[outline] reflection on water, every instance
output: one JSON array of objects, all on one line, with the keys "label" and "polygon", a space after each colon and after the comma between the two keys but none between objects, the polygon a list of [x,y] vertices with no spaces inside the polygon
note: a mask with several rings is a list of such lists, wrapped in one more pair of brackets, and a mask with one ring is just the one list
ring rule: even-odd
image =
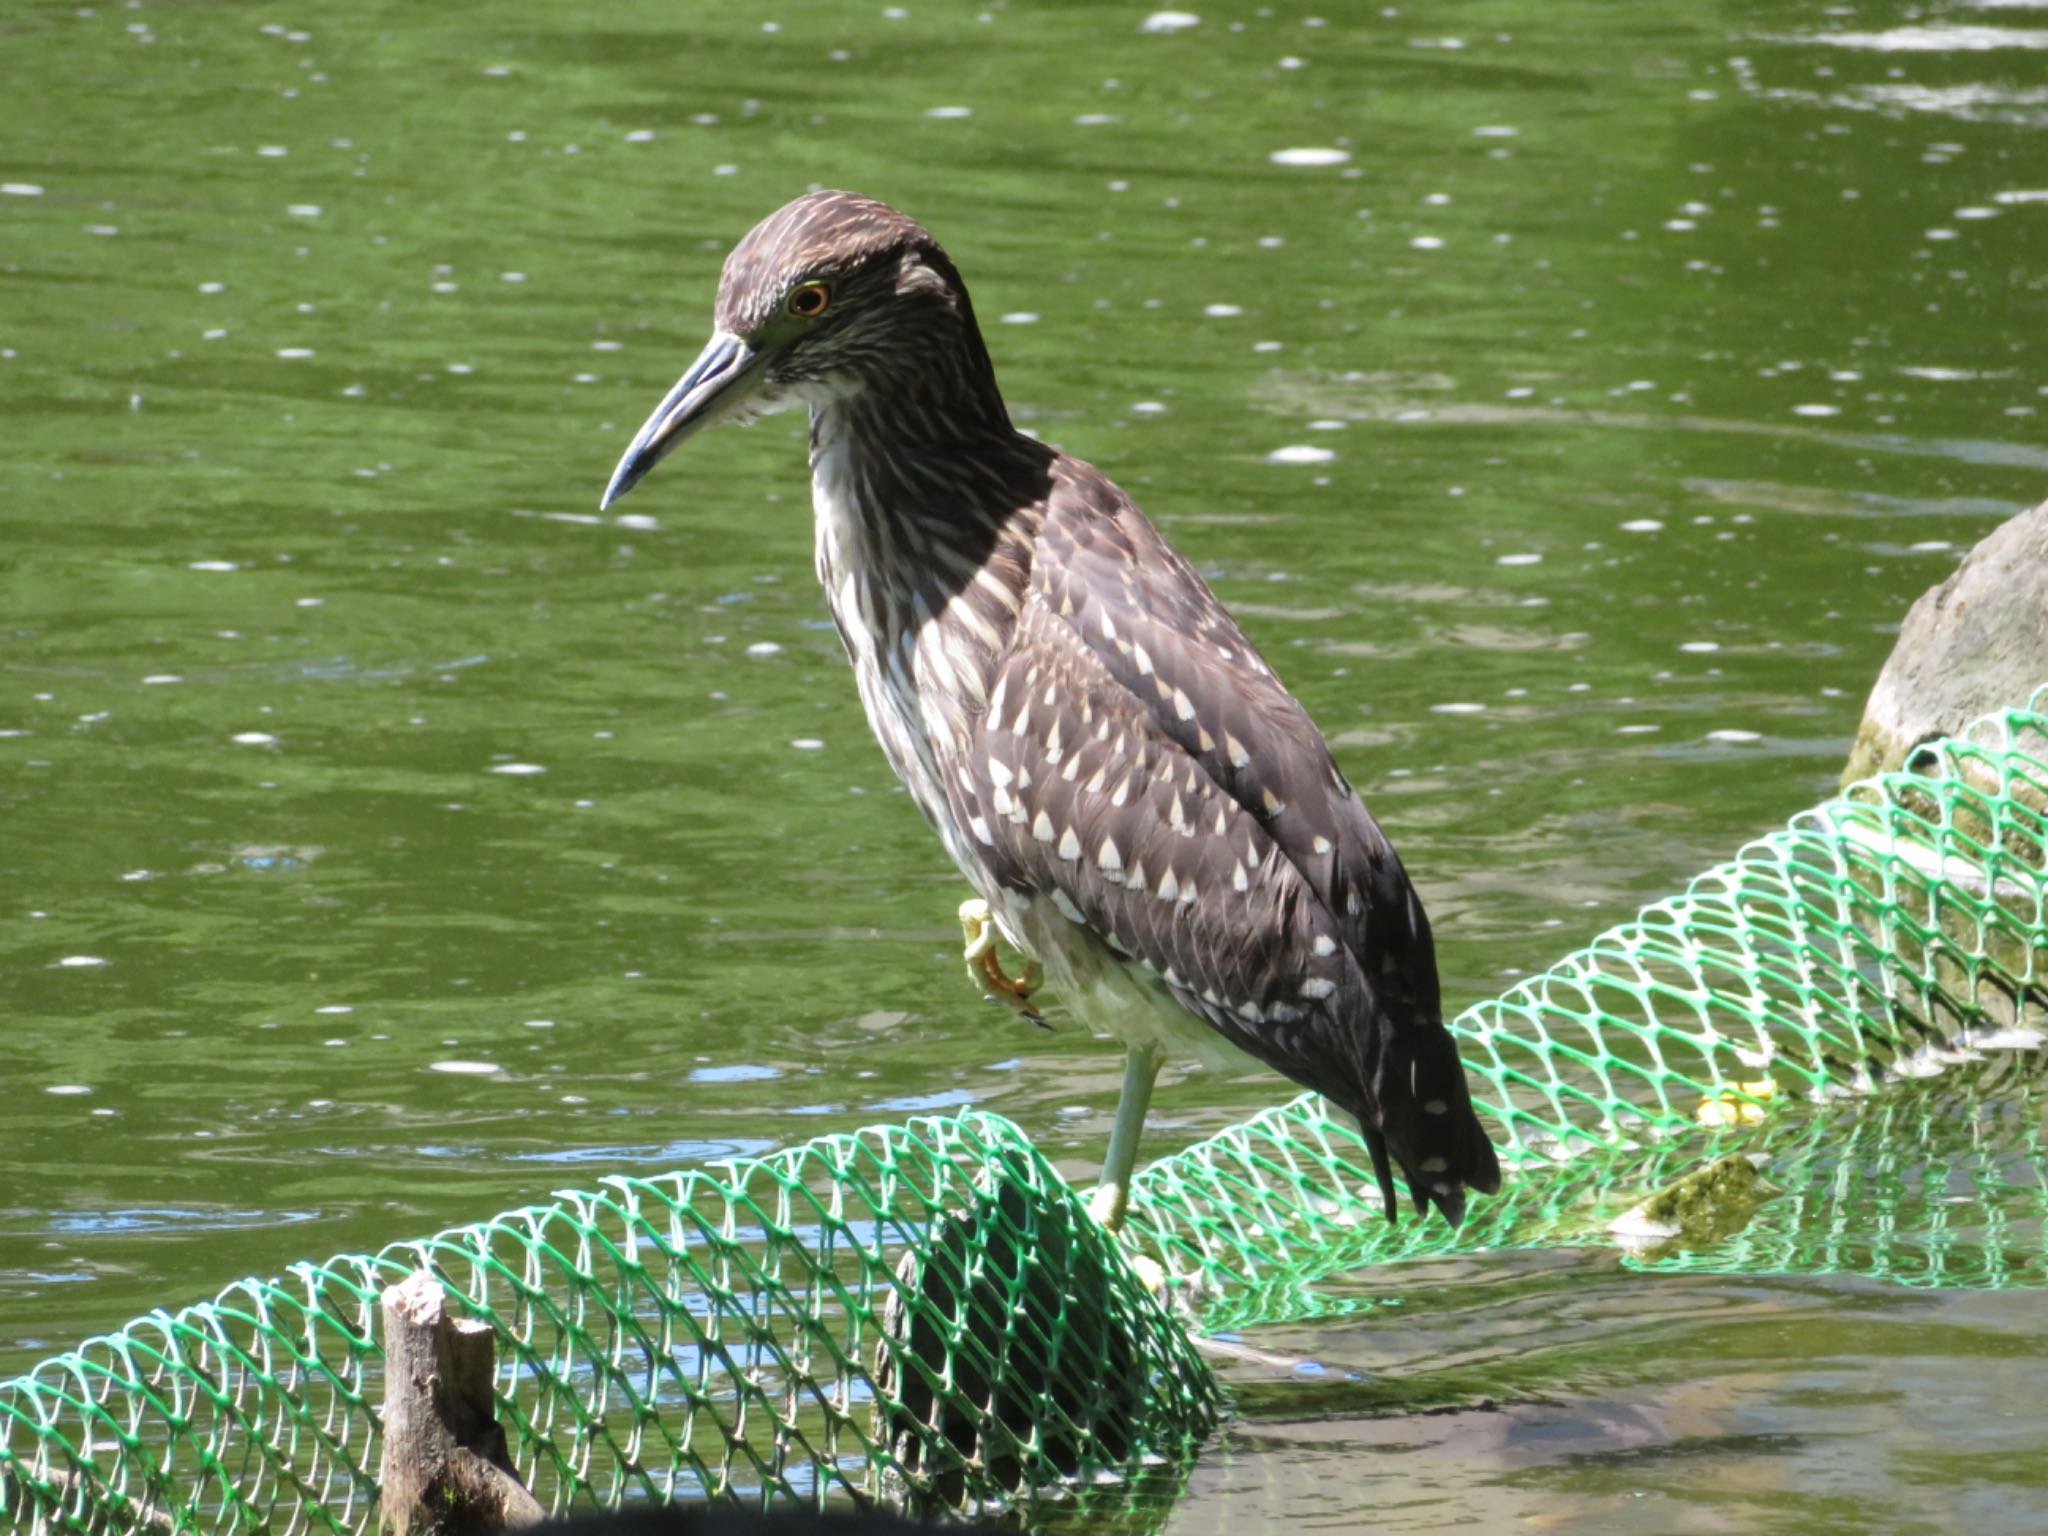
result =
[{"label": "reflection on water", "polygon": [[[1828,791],[1900,612],[2000,518],[2043,495],[2043,56],[2029,7],[1412,5],[1323,15],[1006,8],[634,5],[575,20],[508,1],[393,24],[315,0],[283,18],[155,4],[32,9],[11,19],[0,108],[0,406],[14,451],[0,458],[0,752],[7,1135],[0,1148],[0,1369],[237,1275],[470,1219],[576,1181],[969,1102],[1013,1116],[1076,1178],[1099,1159],[1121,1066],[1108,1047],[984,1010],[960,982],[954,876],[879,759],[814,589],[797,423],[708,438],[629,516],[594,511],[619,444],[697,344],[722,251],[763,212],[815,181],[881,194],[929,221],[969,275],[1019,421],[1113,472],[1236,607],[1391,828],[1433,909],[1452,1003],[1497,991]],[[1514,1255],[1369,1277],[1369,1313],[1260,1343],[1331,1367],[1257,1392],[1169,1524],[1432,1529],[1467,1515],[1647,1530],[1916,1528],[1942,1511],[2015,1531],[2044,1422],[2020,1384],[2048,1329],[2031,1293],[1904,1295],[1861,1282],[1634,1275],[1587,1255]],[[1165,1148],[1271,1101],[1273,1082],[1179,1072],[1162,1085],[1149,1145]]]}]

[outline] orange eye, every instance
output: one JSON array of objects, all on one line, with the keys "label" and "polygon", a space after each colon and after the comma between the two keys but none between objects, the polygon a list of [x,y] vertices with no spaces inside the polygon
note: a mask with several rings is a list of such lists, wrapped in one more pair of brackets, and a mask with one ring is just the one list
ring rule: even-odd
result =
[{"label": "orange eye", "polygon": [[800,318],[811,319],[822,315],[831,303],[831,292],[827,285],[820,282],[810,282],[800,286],[791,293],[786,306],[789,313]]}]

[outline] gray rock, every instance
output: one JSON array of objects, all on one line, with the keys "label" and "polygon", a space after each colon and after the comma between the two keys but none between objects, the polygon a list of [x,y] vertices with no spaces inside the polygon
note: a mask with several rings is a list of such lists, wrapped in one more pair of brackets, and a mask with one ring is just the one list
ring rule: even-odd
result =
[{"label": "gray rock", "polygon": [[1843,779],[1845,784],[1877,772],[1909,766],[1913,753],[1924,743],[1956,733],[1981,714],[2025,704],[2036,689],[2048,683],[2048,502],[2008,519],[1976,545],[1948,578],[1922,595],[1908,611],[1897,642],[1872,690]]}]

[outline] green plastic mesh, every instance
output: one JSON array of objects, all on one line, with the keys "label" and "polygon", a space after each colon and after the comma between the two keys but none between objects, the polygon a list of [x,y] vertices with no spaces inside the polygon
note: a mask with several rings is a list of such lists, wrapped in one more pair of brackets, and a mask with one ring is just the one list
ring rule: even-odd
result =
[{"label": "green plastic mesh", "polygon": [[622,1179],[428,1239],[236,1284],[211,1303],[145,1317],[0,1387],[0,1513],[38,1528],[364,1531],[373,1517],[381,1382],[375,1332],[381,1289],[422,1267],[441,1277],[462,1311],[496,1326],[499,1411],[522,1479],[551,1508],[645,1498],[815,1503],[876,1500],[974,1512],[1182,1462],[1217,1410],[1216,1389],[1192,1347],[1063,1182],[1008,1121],[972,1114],[825,1138],[782,1154],[649,1179]]},{"label": "green plastic mesh", "polygon": [[[604,1185],[427,1239],[236,1284],[211,1303],[150,1315],[0,1386],[0,1518],[31,1530],[364,1531],[374,1518],[381,1357],[373,1333],[380,1290],[422,1266],[441,1277],[459,1309],[492,1322],[499,1341],[498,1405],[520,1473],[548,1507],[654,1498],[886,1503],[970,1512],[1151,1494],[1177,1481],[1222,1404],[1183,1327],[1015,1126],[971,1113],[826,1138],[772,1157]],[[1632,1204],[1731,1149],[1750,1154],[1778,1193],[1715,1240],[1634,1254],[1642,1266],[1880,1278],[1912,1285],[2003,1287],[2047,1284],[2042,1092],[2029,1074],[2048,1014],[2048,692],[1925,752],[1925,769],[1857,785],[1455,1024],[1507,1168],[1507,1183],[1454,1233],[1435,1221],[1386,1224],[1359,1139],[1304,1096],[1151,1166],[1137,1180],[1124,1242],[1164,1265],[1170,1301],[1212,1329],[1330,1312],[1319,1280],[1389,1259],[1508,1246],[1611,1244],[1607,1223]]]}]

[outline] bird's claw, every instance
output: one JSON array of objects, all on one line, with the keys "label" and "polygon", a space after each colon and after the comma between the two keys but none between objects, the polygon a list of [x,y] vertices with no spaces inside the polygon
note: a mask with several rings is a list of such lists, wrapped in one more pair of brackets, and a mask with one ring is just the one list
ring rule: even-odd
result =
[{"label": "bird's claw", "polygon": [[1104,1183],[1094,1190],[1088,1202],[1088,1214],[1093,1221],[1113,1235],[1120,1231],[1127,1210],[1128,1196],[1126,1188],[1119,1183]]},{"label": "bird's claw", "polygon": [[1028,1001],[1039,981],[1036,966],[1028,962],[1019,976],[1012,978],[1003,969],[996,949],[997,931],[988,903],[978,897],[963,901],[957,911],[965,939],[963,957],[970,980],[989,998],[1011,1007],[1033,1024],[1045,1028],[1042,1013]]}]

